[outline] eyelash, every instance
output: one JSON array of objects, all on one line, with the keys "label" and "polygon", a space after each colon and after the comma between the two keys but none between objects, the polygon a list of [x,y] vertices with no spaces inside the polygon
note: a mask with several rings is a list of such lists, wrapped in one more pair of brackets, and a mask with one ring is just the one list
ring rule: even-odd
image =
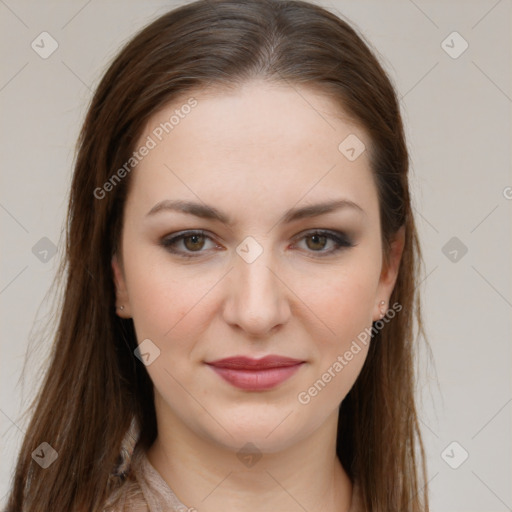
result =
[{"label": "eyelash", "polygon": [[[337,246],[329,251],[307,251],[313,253],[317,257],[323,257],[331,255],[345,249],[353,247],[355,246],[346,235],[340,232],[323,230],[313,230],[303,235],[299,240],[310,237],[315,235],[324,236],[335,243]],[[204,251],[190,251],[187,253],[183,253],[172,248],[174,246],[181,240],[191,237],[195,235],[203,236],[211,240],[212,238],[203,231],[199,230],[191,230],[189,231],[181,232],[176,235],[162,239],[160,243],[166,250],[183,258],[192,258],[199,257]]]}]

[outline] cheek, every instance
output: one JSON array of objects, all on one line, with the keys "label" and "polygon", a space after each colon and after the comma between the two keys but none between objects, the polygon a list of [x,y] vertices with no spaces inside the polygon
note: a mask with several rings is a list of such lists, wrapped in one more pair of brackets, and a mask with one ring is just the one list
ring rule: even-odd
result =
[{"label": "cheek", "polygon": [[[297,399],[301,407],[308,404],[308,414],[313,412],[320,418],[328,411],[338,406],[346,396],[358,378],[367,356],[369,348],[375,290],[375,281],[371,273],[341,272],[336,279],[332,279],[323,286],[323,291],[309,296],[308,305],[322,321],[316,332],[311,332],[311,341],[312,365],[305,378]],[[322,334],[318,334],[321,328]]]},{"label": "cheek", "polygon": [[133,320],[138,341],[148,338],[155,342],[162,352],[172,352],[189,351],[193,346],[194,342],[208,326],[210,316],[208,310],[212,290],[220,277],[207,272],[194,271],[192,266],[179,266],[170,262],[166,254],[155,254],[154,248],[150,251],[131,254],[126,265],[127,284]]},{"label": "cheek", "polygon": [[332,335],[328,338],[335,344],[346,343],[351,336],[356,336],[358,332],[371,324],[376,297],[375,296],[380,268],[373,260],[366,261],[361,257],[337,269],[331,269],[323,275],[315,277],[316,285],[312,286],[311,278],[303,279],[302,288],[302,296],[307,297],[306,304],[323,322],[327,331]]},{"label": "cheek", "polygon": [[372,314],[374,302],[375,288],[374,283],[365,276],[359,276],[358,280],[355,275],[347,279],[340,279],[334,283],[329,293],[329,299],[322,304],[323,310],[329,319],[329,324],[336,333],[340,335],[342,340],[346,340],[347,335],[355,335],[354,329],[359,330],[365,327],[371,323]]},{"label": "cheek", "polygon": [[357,379],[364,364],[368,353],[376,291],[380,269],[378,258],[369,253],[360,253],[352,258],[347,258],[343,265],[336,270],[331,269],[322,276],[315,276],[321,286],[311,287],[311,278],[303,280],[303,294],[308,297],[307,304],[321,321],[316,332],[311,332],[313,363],[303,390],[319,410],[329,403],[334,407],[343,400]]}]

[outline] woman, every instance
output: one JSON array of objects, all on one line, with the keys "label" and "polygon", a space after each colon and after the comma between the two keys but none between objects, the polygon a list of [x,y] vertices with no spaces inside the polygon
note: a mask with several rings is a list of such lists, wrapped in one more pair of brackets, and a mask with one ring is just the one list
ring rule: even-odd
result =
[{"label": "woman", "polygon": [[414,316],[423,331],[416,286],[421,256],[408,190],[408,156],[397,98],[391,83],[370,49],[347,23],[318,6],[298,1],[263,1],[199,0],[171,11],[145,28],[124,47],[104,76],[94,96],[81,133],[69,204],[65,294],[53,354],[17,463],[7,511],[63,510],[332,511],[427,511],[426,468],[414,397]]}]

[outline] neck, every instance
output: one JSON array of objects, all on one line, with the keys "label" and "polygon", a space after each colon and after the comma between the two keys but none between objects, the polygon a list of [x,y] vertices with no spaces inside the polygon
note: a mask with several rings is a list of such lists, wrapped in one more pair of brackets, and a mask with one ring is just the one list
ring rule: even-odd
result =
[{"label": "neck", "polygon": [[182,503],[201,512],[212,512],[220,510],[224,512],[261,512],[271,510],[283,512],[348,512],[351,504],[352,484],[335,453],[337,414],[308,437],[288,448],[274,453],[258,453],[246,456],[198,436],[183,426],[180,422],[167,419],[163,426],[159,423],[159,435],[147,453],[148,458]]}]

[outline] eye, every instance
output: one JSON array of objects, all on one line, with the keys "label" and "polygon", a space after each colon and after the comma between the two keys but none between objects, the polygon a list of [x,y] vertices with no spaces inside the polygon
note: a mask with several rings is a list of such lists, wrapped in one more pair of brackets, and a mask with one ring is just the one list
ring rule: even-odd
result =
[{"label": "eye", "polygon": [[[159,242],[166,250],[183,258],[191,258],[199,256],[207,250],[204,250],[207,241],[210,241],[214,245],[209,248],[219,248],[220,246],[214,243],[212,238],[203,231],[202,230],[192,231],[181,232],[165,238]],[[305,234],[300,237],[299,241],[306,241],[307,252],[318,253],[314,256],[327,256],[346,248],[355,246],[348,237],[343,233],[335,231],[320,230],[316,230]],[[330,250],[324,250],[330,241],[333,246]]]},{"label": "eye", "polygon": [[[302,240],[306,241],[306,246],[309,252],[319,253],[318,256],[330,255],[346,248],[354,247],[354,245],[348,237],[344,233],[322,230],[315,230],[315,231],[307,233],[298,240],[302,241]],[[330,250],[323,250],[327,246],[330,241],[333,246]]]},{"label": "eye", "polygon": [[[189,253],[201,253],[206,241],[212,239],[202,231],[188,231],[186,232],[179,233],[173,236],[162,239],[160,243],[164,247],[170,252],[185,257],[194,257],[197,255]],[[181,246],[181,249],[177,249],[176,246]]]}]

